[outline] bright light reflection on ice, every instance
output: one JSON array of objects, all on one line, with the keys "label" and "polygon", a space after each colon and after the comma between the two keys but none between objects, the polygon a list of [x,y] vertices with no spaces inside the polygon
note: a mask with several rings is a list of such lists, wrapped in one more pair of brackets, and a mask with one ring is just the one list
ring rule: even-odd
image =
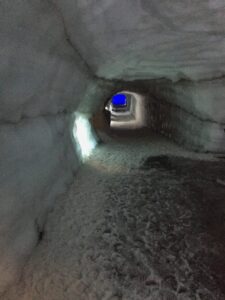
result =
[{"label": "bright light reflection on ice", "polygon": [[76,113],[75,116],[76,116],[73,130],[73,134],[75,139],[78,143],[80,147],[81,154],[83,159],[87,158],[91,153],[97,144],[96,140],[94,137],[91,129],[91,125],[88,119],[85,117],[81,115]]}]

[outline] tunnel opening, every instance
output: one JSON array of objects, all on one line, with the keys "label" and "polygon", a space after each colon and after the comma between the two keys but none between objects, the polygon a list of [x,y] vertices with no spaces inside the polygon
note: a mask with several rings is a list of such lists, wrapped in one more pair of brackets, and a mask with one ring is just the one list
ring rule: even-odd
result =
[{"label": "tunnel opening", "polygon": [[[172,141],[187,149],[199,152],[224,153],[224,127],[218,122],[214,122],[211,118],[208,113],[204,115],[200,110],[202,106],[197,102],[199,98],[193,98],[193,91],[196,87],[188,80],[182,80],[175,82],[162,78],[162,79],[123,81],[100,81],[89,89],[81,106],[81,111],[85,113],[88,112],[90,122],[100,141],[106,142],[118,137],[139,137],[137,136],[164,138]],[[114,112],[110,111],[110,106],[114,97],[122,94],[127,97],[125,102],[119,105],[123,112]],[[129,96],[132,100],[131,104],[135,107],[135,111],[132,116],[128,101]],[[202,88],[202,94],[205,88],[199,84],[199,88]],[[137,106],[138,101],[142,104]],[[179,101],[184,98],[181,104]],[[197,105],[200,107],[196,110]],[[138,107],[140,108],[138,113]]]},{"label": "tunnel opening", "polygon": [[115,92],[108,96],[106,101],[102,101],[101,107],[92,117],[91,122],[95,131],[100,138],[104,143],[108,138],[125,137],[134,137],[138,135],[146,136],[150,130],[147,123],[148,105],[147,94],[135,90],[129,89],[122,89],[116,92]]},{"label": "tunnel opening", "polygon": [[144,127],[146,122],[145,98],[145,97],[138,93],[127,91],[125,90],[112,95],[104,109],[105,109],[106,118],[110,119],[109,120],[109,125],[111,129],[118,130],[132,130],[139,129]]}]

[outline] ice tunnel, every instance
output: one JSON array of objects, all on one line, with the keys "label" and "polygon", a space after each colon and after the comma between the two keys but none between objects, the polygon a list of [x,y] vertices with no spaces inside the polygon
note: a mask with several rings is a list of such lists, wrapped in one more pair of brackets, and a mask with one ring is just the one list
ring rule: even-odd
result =
[{"label": "ice tunnel", "polygon": [[[110,0],[87,1],[57,0],[42,1],[36,0],[2,0],[0,6],[0,121],[0,298],[6,300],[121,299],[125,300],[164,299],[225,299],[225,262],[221,253],[224,249],[225,176],[224,172],[225,138],[225,1],[213,0],[186,1]],[[116,210],[109,210],[109,204]]]}]

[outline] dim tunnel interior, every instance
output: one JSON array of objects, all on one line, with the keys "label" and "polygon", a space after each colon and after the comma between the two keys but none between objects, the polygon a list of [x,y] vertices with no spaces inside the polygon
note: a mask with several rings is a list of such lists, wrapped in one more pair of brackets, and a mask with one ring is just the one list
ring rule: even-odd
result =
[{"label": "dim tunnel interior", "polygon": [[148,106],[146,101],[146,97],[144,93],[141,94],[136,92],[127,90],[123,90],[111,95],[93,115],[90,120],[92,125],[93,129],[101,142],[106,143],[111,139],[118,137],[127,136],[136,136],[141,134],[144,136],[152,132],[147,123],[147,116]]},{"label": "dim tunnel interior", "polygon": [[222,1],[179,2],[135,0],[86,1],[80,0],[21,1],[3,0],[0,5],[0,79],[1,83],[0,106],[0,300],[215,300],[225,300],[225,111],[225,70],[224,21],[225,7]]}]

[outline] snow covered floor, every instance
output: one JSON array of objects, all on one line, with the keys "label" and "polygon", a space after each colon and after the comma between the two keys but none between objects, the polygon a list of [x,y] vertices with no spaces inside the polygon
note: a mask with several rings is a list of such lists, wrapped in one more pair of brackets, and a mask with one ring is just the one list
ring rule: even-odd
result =
[{"label": "snow covered floor", "polygon": [[94,152],[91,158],[79,171],[67,196],[58,199],[54,209],[49,216],[43,237],[26,267],[21,281],[5,296],[4,300],[148,300],[171,300],[175,299],[208,300],[225,300],[225,258],[224,254],[225,244],[225,187],[219,184],[217,179],[225,180],[225,162],[213,160],[210,155],[193,154],[183,150],[164,139],[155,137],[147,139],[138,134],[138,137],[120,138],[106,144],[101,144]]}]

